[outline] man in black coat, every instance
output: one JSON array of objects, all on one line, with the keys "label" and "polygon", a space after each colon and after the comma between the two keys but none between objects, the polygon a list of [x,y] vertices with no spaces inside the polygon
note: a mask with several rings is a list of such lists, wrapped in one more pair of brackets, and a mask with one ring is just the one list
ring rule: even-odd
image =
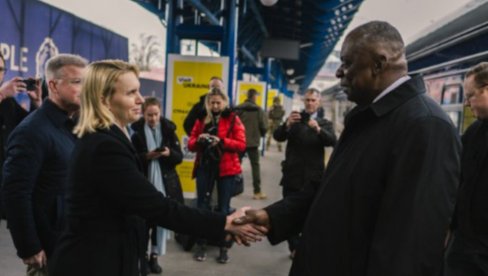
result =
[{"label": "man in black coat", "polygon": [[[184,121],[183,126],[184,130],[188,137],[191,135],[191,132],[195,123],[201,116],[204,111],[205,113],[205,106],[204,104],[207,93],[206,93],[200,97],[199,102],[194,105],[191,109]],[[213,88],[218,88],[222,90],[224,90],[224,86],[223,81],[220,77],[214,76],[210,78],[209,86],[209,90]]]},{"label": "man in black coat", "polygon": [[462,138],[463,147],[462,162],[462,178],[452,226],[452,238],[446,256],[445,276],[463,276],[488,275],[488,203],[487,199],[488,195],[488,62],[483,62],[470,69],[466,74],[464,85],[465,104],[470,107],[477,120],[468,128]]},{"label": "man in black coat", "polygon": [[[282,163],[282,170],[283,176],[280,183],[283,187],[283,197],[285,198],[300,193],[304,186],[312,181],[320,181],[325,167],[325,152],[324,148],[328,146],[334,146],[336,142],[336,136],[333,129],[332,123],[324,118],[318,116],[318,109],[320,105],[320,94],[318,90],[311,88],[306,91],[304,95],[304,100],[305,108],[302,112],[294,111],[288,116],[285,123],[281,124],[273,133],[274,139],[279,142],[288,141],[285,154],[285,159]],[[289,248],[291,253],[290,257],[293,258],[299,239],[299,235],[294,235],[288,239]]]},{"label": "man in black coat", "polygon": [[303,232],[289,275],[296,276],[438,276],[442,266],[444,242],[454,206],[460,171],[460,142],[453,124],[437,103],[425,94],[424,82],[421,78],[408,76],[404,44],[401,36],[395,28],[386,22],[373,21],[357,27],[347,35],[341,51],[341,64],[336,73],[349,99],[358,105],[346,116],[344,130],[333,152],[322,181],[307,186],[302,193],[285,199],[261,210],[250,211],[235,223],[257,222],[269,228],[268,238],[274,245],[295,234]]},{"label": "man in black coat", "polygon": [[87,61],[79,56],[67,54],[62,54],[49,59],[46,65],[46,77],[49,88],[49,96],[41,107],[21,122],[11,134],[8,143],[5,163],[3,169],[3,198],[10,232],[18,255],[28,267],[28,271],[34,272],[45,273],[45,267],[54,248],[63,224],[64,208],[64,196],[69,160],[76,138],[72,132],[74,126],[73,115],[78,111],[80,102],[81,84]]}]

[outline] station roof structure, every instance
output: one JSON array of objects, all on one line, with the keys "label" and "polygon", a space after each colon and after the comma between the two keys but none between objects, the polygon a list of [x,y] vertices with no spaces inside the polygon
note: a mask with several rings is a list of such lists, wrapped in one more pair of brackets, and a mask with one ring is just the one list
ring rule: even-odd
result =
[{"label": "station roof structure", "polygon": [[[264,6],[260,0],[239,0],[238,9],[237,37],[238,59],[241,66],[261,66],[262,58],[261,54],[263,44],[267,41],[283,41],[294,42],[298,49],[298,59],[275,58],[289,82],[299,84],[299,91],[305,90],[313,80],[358,10],[363,0],[279,0],[273,6]],[[182,8],[180,10],[185,21],[194,22],[197,14],[201,24],[216,24],[223,13],[221,0],[171,0],[178,2]],[[164,20],[165,10],[167,0],[132,0],[154,13]]]},{"label": "station roof structure", "polygon": [[468,66],[488,58],[488,51],[486,45],[488,45],[488,1],[472,1],[452,14],[448,15],[441,20],[424,31],[411,43],[406,48],[406,54],[409,65],[409,70],[413,73],[424,73],[433,72],[441,70],[455,69],[460,66]]}]

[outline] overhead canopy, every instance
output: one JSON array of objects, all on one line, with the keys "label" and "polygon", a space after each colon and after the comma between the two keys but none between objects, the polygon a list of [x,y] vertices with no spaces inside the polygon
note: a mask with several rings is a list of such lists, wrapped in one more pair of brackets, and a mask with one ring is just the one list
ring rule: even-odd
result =
[{"label": "overhead canopy", "polygon": [[[250,66],[259,67],[263,58],[260,53],[267,53],[270,57],[274,53],[278,55],[284,51],[288,54],[292,53],[296,48],[298,60],[290,60],[283,56],[274,58],[281,66],[282,71],[290,81],[300,85],[300,91],[306,89],[311,83],[347,27],[363,0],[280,0],[274,5],[270,7],[263,6],[259,0],[240,0],[238,8],[237,44],[239,52],[238,58],[241,66]],[[194,24],[196,19],[200,20],[200,24],[217,25],[222,14],[221,0],[185,0],[181,10],[185,23]],[[164,18],[166,0],[133,0],[163,18]],[[263,49],[263,44],[268,47]],[[284,49],[287,44],[289,49]]]},{"label": "overhead canopy", "polygon": [[414,73],[429,73],[444,70],[464,68],[488,58],[488,52],[487,48],[488,42],[488,2],[484,1],[473,1],[456,12],[446,17],[426,31],[417,39],[406,47],[407,59],[409,63],[409,69]]}]

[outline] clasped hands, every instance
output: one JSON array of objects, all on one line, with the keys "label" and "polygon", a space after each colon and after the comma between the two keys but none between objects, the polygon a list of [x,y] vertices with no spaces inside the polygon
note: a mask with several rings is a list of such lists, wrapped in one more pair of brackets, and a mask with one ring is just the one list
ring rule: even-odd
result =
[{"label": "clasped hands", "polygon": [[226,220],[225,231],[229,232],[234,240],[237,244],[242,245],[249,246],[251,242],[255,242],[260,241],[267,234],[270,229],[269,217],[266,211],[262,209],[259,210],[251,209],[248,207],[244,207],[229,215],[228,215]]}]

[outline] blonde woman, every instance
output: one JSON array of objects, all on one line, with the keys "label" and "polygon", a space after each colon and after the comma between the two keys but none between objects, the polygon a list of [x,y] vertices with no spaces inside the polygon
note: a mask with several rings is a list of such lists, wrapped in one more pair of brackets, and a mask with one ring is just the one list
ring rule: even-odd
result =
[{"label": "blonde woman", "polygon": [[80,118],[74,132],[80,138],[73,152],[68,180],[67,209],[67,226],[49,263],[49,276],[82,276],[91,275],[135,276],[145,273],[139,269],[144,264],[145,242],[145,220],[178,232],[210,238],[222,238],[226,231],[245,239],[252,241],[259,239],[262,228],[255,227],[239,228],[232,225],[232,217],[187,207],[177,202],[166,198],[147,181],[135,150],[131,144],[127,131],[127,125],[139,119],[143,100],[139,92],[138,69],[134,66],[122,61],[106,60],[93,63],[89,66],[83,86],[81,98]]},{"label": "blonde woman", "polygon": [[[239,118],[228,107],[228,99],[226,94],[218,88],[212,88],[207,95],[205,100],[206,112],[195,124],[192,130],[188,145],[189,150],[197,152],[194,170],[197,186],[197,208],[210,210],[210,199],[214,186],[217,185],[218,197],[218,211],[223,214],[228,215],[230,211],[230,201],[235,189],[235,182],[236,176],[242,172],[239,160],[238,153],[244,151],[246,147],[246,140],[244,127]],[[221,240],[220,250],[220,254],[216,260],[220,263],[227,263],[229,258],[227,252],[230,245]],[[205,240],[197,241],[198,247],[194,257],[198,261],[204,261],[206,258]]]}]

